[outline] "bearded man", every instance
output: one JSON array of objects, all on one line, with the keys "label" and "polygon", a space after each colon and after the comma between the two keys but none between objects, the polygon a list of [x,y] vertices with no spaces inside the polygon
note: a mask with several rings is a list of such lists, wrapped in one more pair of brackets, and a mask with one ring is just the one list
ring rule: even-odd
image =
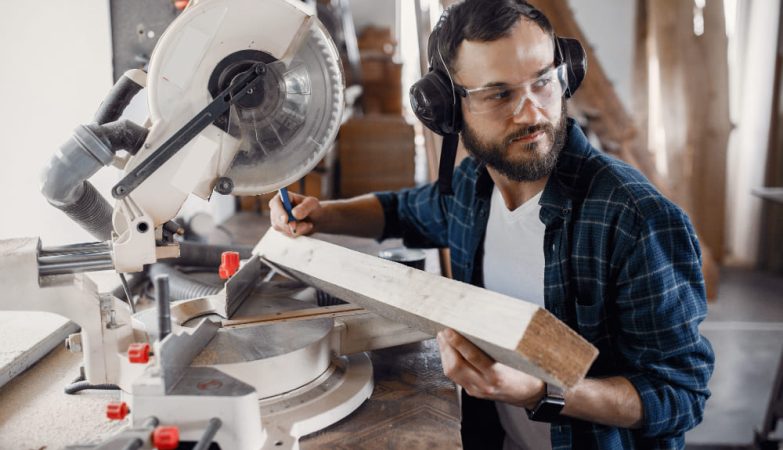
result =
[{"label": "bearded man", "polygon": [[531,376],[496,362],[453,330],[445,330],[437,335],[445,374],[462,387],[462,435],[464,448],[548,449],[683,449],[685,432],[700,423],[715,359],[710,344],[697,330],[707,311],[698,240],[686,214],[659,193],[639,172],[593,148],[575,122],[566,115],[569,69],[548,19],[523,0],[465,0],[446,10],[430,40],[431,73],[437,72],[458,106],[460,137],[469,154],[452,175],[448,195],[436,183],[404,191],[369,194],[348,200],[321,202],[312,197],[293,196],[295,222],[290,223],[278,196],[270,201],[272,227],[291,236],[322,232],[377,238],[403,238],[406,246],[450,248],[453,278],[543,306],[599,349],[599,356],[584,380],[564,393]]}]

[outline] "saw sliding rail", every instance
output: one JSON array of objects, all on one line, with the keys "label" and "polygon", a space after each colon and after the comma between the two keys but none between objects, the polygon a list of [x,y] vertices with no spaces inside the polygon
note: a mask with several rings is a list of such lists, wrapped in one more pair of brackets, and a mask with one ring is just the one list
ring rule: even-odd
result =
[{"label": "saw sliding rail", "polygon": [[37,258],[39,266],[39,275],[43,276],[105,270],[110,270],[114,268],[109,244],[104,242],[91,243],[41,248]]}]

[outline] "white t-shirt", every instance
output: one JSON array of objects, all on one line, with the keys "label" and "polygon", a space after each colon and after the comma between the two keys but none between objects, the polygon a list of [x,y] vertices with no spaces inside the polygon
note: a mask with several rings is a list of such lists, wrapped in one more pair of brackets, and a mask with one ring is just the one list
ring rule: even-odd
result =
[{"label": "white t-shirt", "polygon": [[485,288],[496,292],[537,304],[544,308],[544,260],[543,243],[545,227],[539,218],[540,207],[538,203],[541,196],[540,192],[513,211],[507,209],[499,189],[495,187],[492,193],[489,217],[485,236],[483,264],[483,276]]},{"label": "white t-shirt", "polygon": [[[540,305],[544,308],[544,260],[543,243],[545,227],[539,218],[540,207],[538,203],[541,196],[540,192],[513,211],[508,210],[499,190],[495,187],[492,193],[490,211],[484,242],[483,271],[484,287],[490,290]],[[498,402],[496,404],[502,426],[506,432],[504,450],[530,450],[551,449],[550,432],[549,424],[529,420],[524,408]]]}]

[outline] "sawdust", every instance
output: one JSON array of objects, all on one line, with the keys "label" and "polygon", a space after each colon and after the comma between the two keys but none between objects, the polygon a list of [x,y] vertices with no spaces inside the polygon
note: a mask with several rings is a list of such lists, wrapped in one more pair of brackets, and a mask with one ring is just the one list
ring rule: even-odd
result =
[{"label": "sawdust", "polygon": [[70,353],[62,347],[58,347],[26,372],[18,376],[0,389],[0,450],[41,449],[56,449],[75,444],[95,444],[117,431],[125,422],[111,422],[104,417],[107,402],[119,399],[119,391],[87,391],[71,396],[65,394],[62,389],[77,376],[83,355]]}]

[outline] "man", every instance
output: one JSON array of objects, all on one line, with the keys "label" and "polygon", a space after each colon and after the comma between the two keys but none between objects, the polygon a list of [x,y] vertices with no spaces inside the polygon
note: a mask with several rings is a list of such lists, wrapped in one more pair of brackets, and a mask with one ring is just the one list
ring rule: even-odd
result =
[{"label": "man", "polygon": [[564,76],[550,23],[542,14],[522,0],[467,0],[450,8],[439,24],[434,48],[461,101],[462,123],[461,139],[470,155],[455,171],[452,181],[453,195],[443,195],[435,184],[394,193],[371,194],[344,201],[321,202],[311,197],[294,196],[296,222],[288,222],[278,197],[270,202],[273,227],[290,235],[305,235],[313,232],[340,233],[377,238],[402,237],[408,246],[449,247],[454,278],[545,306],[601,351],[587,378],[563,394],[535,378],[495,362],[455,331],[445,330],[437,335],[445,374],[463,388],[463,443],[466,448],[516,448],[667,449],[684,447],[684,433],[701,421],[714,361],[712,348],[696,329],[707,313],[697,238],[685,214],[656,191],[640,173],[592,148],[578,126],[566,116]]}]

